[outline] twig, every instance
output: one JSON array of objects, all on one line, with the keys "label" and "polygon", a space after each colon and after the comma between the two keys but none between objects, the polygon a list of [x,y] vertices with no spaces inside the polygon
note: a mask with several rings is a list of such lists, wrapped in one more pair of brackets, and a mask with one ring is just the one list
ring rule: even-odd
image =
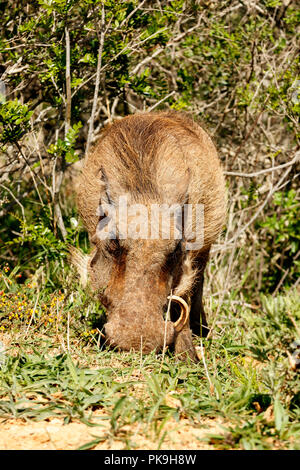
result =
[{"label": "twig", "polygon": [[33,310],[30,320],[30,321],[26,330],[25,334],[25,338],[26,338],[30,327],[33,320],[35,314],[36,308],[39,298],[40,293],[38,290],[38,292],[35,304]]},{"label": "twig", "polygon": [[[132,49],[132,53],[136,53],[136,48],[169,28],[165,27],[157,31],[150,36],[140,42],[127,44],[125,47],[114,56],[102,67],[101,72],[107,69],[111,63],[117,60],[119,56],[129,49]],[[154,57],[164,50],[164,48],[159,48],[150,58],[148,57],[138,64],[135,69],[131,73],[131,75],[135,73],[134,71],[139,69],[143,64],[148,62]],[[73,96],[85,85],[97,76],[97,71],[79,85],[75,91],[73,92]],[[106,28],[106,32],[107,30],[110,28]],[[129,56],[131,55],[133,54],[129,54]]]},{"label": "twig", "polygon": [[66,44],[66,106],[65,127],[65,138],[71,126],[71,82],[70,61],[70,40],[69,31],[67,27],[65,28]]},{"label": "twig", "polygon": [[287,309],[286,313],[294,327],[296,331],[299,338],[300,338],[300,329],[295,320],[289,311]]},{"label": "twig", "polygon": [[70,354],[70,312],[68,309],[67,320],[67,350]]},{"label": "twig", "polygon": [[[204,349],[202,341],[202,339],[200,339],[200,347],[201,348],[196,348],[196,352],[198,353],[199,349],[200,349],[200,354],[204,367],[205,373],[209,383],[210,389],[210,393],[213,395],[215,392],[215,388],[211,380],[209,375],[207,366],[204,353]],[[219,399],[218,393],[216,393],[216,398]],[[199,355],[197,354],[198,355],[199,358]]]},{"label": "twig", "polygon": [[[198,20],[197,24],[177,36],[167,43],[164,47],[160,47],[150,56],[148,56],[140,62],[136,66],[132,71],[131,74],[134,75],[139,71],[142,66],[148,63],[154,58],[162,52],[168,47],[174,43],[179,41],[188,34],[190,33],[198,27],[199,27],[202,18],[202,14]],[[163,31],[168,28],[164,28],[163,30],[159,30],[158,32],[154,33],[155,34],[159,33]],[[153,35],[149,37],[145,40],[149,40]],[[138,44],[139,45],[143,43]]]},{"label": "twig", "polygon": [[40,181],[41,180],[39,176],[32,170],[30,165],[27,159],[24,154],[20,145],[18,142],[15,142],[15,144],[19,151],[21,156],[25,162],[28,168],[34,184],[36,190],[39,198],[42,205],[44,205],[44,202],[40,194],[35,178],[36,175]]},{"label": "twig", "polygon": [[[56,169],[57,157],[56,158],[53,169],[53,193],[54,207],[55,219],[65,242],[67,238],[67,232],[64,223],[60,206],[59,201],[59,194],[63,179],[65,166],[65,158],[62,154],[59,171],[56,178],[55,169]],[[65,104],[66,102],[65,121],[65,139],[67,135],[71,126],[71,82],[70,59],[70,40],[69,31],[67,27],[65,27],[66,53],[66,97]],[[55,137],[58,138],[58,133]]]},{"label": "twig", "polygon": [[136,65],[136,67],[132,70],[131,74],[134,75],[139,71],[141,67],[149,62],[162,52],[164,49],[163,47],[159,47],[151,56],[148,56]]},{"label": "twig", "polygon": [[[26,231],[26,226],[25,221],[26,223],[24,208],[22,204],[20,202],[14,195],[11,190],[2,184],[0,184],[0,188],[1,187],[5,190],[9,192],[12,197],[21,208],[23,218],[24,222],[24,228]],[[24,234],[23,232],[23,236],[24,238]]]},{"label": "twig", "polygon": [[[290,270],[288,268],[284,273],[276,287],[276,288],[272,294],[273,298],[275,296],[283,283],[288,274],[289,274]],[[293,259],[294,263],[298,258],[300,254],[300,250],[298,250],[298,251],[294,257]]]},{"label": "twig", "polygon": [[176,93],[175,90],[174,90],[159,101],[156,103],[151,107],[147,109],[147,112],[151,112],[152,111],[163,102],[165,101]]},{"label": "twig", "polygon": [[224,174],[228,176],[234,176],[250,178],[259,176],[259,175],[268,173],[291,166],[295,164],[299,158],[300,152],[297,152],[297,153],[293,159],[289,162],[280,165],[266,169],[260,170],[256,172],[250,173],[243,173],[227,171],[224,171]]},{"label": "twig", "polygon": [[141,0],[143,1],[139,3],[135,9],[131,11],[131,12],[121,23],[118,28],[118,29],[122,30],[121,29],[124,25],[136,12],[138,10],[142,7],[146,0]]},{"label": "twig", "polygon": [[104,43],[105,33],[104,27],[105,25],[105,15],[104,2],[102,5],[101,28],[100,40],[98,52],[98,56],[96,76],[96,80],[91,114],[89,122],[89,128],[86,146],[85,155],[88,154],[94,130],[94,122],[97,104],[98,94],[99,94],[100,78],[102,63],[102,56]]},{"label": "twig", "polygon": [[[244,226],[240,228],[237,232],[231,239],[227,241],[226,245],[230,244],[234,241],[238,239],[241,234],[253,223],[262,211],[275,192],[279,189],[282,183],[290,172],[292,168],[290,165],[288,168],[280,179],[274,187],[272,187],[267,196],[262,204],[250,220]],[[217,248],[213,248],[213,252],[217,250]],[[224,245],[223,245],[222,249],[226,246]]]}]

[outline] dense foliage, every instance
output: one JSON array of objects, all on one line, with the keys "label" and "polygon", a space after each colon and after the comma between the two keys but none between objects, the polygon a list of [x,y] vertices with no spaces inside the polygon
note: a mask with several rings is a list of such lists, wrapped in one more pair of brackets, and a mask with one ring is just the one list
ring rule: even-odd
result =
[{"label": "dense foliage", "polygon": [[[1,105],[0,109],[1,171],[1,258],[32,272],[36,269],[36,260],[47,264],[51,259],[61,263],[65,240],[81,242],[85,236],[72,220],[76,222],[76,211],[72,197],[73,175],[85,153],[96,140],[103,127],[115,118],[141,110],[162,109],[168,107],[189,112],[204,123],[215,140],[228,177],[230,205],[226,236],[220,247],[225,264],[217,258],[218,270],[227,265],[228,257],[233,256],[231,287],[239,286],[241,268],[248,273],[243,286],[252,295],[253,290],[272,292],[295,284],[299,270],[299,239],[298,202],[296,188],[296,158],[299,153],[299,9],[296,2],[268,1],[248,2],[228,1],[131,1],[41,0],[35,3],[6,1],[1,3],[2,26],[0,40]],[[263,169],[279,166],[286,163],[291,163],[280,170],[258,173]],[[245,176],[230,175],[237,171]]]}]

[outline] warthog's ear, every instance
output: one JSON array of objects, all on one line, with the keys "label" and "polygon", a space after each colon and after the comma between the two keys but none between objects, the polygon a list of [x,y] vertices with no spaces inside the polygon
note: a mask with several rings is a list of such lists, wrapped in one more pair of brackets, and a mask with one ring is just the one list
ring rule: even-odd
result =
[{"label": "warthog's ear", "polygon": [[96,230],[94,234],[90,239],[91,243],[95,245],[102,239],[99,235],[104,228],[108,225],[112,218],[116,219],[115,218],[115,205],[111,193],[109,182],[105,171],[103,167],[101,167],[98,173],[98,177],[101,179],[102,185],[102,191],[98,202],[98,206],[96,212],[98,218],[97,223]]},{"label": "warthog's ear", "polygon": [[100,203],[111,204],[113,204],[112,199],[111,193],[107,176],[105,171],[103,167],[101,167],[99,171],[99,177],[101,181],[102,185],[102,195]]}]

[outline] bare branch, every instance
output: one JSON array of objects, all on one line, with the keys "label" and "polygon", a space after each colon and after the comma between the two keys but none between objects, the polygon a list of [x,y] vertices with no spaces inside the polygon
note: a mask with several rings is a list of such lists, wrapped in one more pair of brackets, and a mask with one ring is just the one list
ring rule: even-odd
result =
[{"label": "bare branch", "polygon": [[86,146],[85,155],[88,154],[92,139],[94,130],[94,122],[97,104],[98,95],[99,91],[102,62],[102,56],[104,43],[105,33],[104,27],[105,25],[105,13],[104,2],[102,5],[101,28],[100,40],[98,52],[98,56],[96,76],[96,80],[94,92],[94,96],[93,101],[92,110],[89,122],[89,128]]},{"label": "bare branch", "polygon": [[273,167],[266,169],[260,170],[256,172],[250,173],[242,173],[238,172],[224,171],[224,174],[228,176],[235,176],[249,178],[256,177],[262,174],[264,174],[268,173],[294,165],[299,159],[300,155],[300,152],[297,152],[293,159],[289,162]]},{"label": "bare branch", "polygon": [[240,236],[248,227],[252,225],[252,224],[257,218],[263,210],[264,208],[272,197],[275,192],[278,191],[281,186],[281,185],[291,170],[291,166],[289,166],[283,175],[279,180],[276,185],[271,188],[267,196],[264,201],[259,208],[255,213],[251,219],[242,227],[237,231],[237,232],[231,239],[227,241],[226,245],[225,245],[218,247],[217,246],[213,248],[212,252],[218,251],[218,249],[219,249],[223,250],[233,242],[237,240]]},{"label": "bare branch", "polygon": [[67,27],[65,28],[66,42],[66,106],[65,127],[65,136],[66,136],[70,128],[71,124],[71,82],[70,61],[70,42],[69,31]]},{"label": "bare branch", "polygon": [[163,102],[165,101],[176,93],[175,90],[174,90],[159,101],[156,103],[151,107],[147,109],[147,112],[151,112],[152,111],[157,107]]}]

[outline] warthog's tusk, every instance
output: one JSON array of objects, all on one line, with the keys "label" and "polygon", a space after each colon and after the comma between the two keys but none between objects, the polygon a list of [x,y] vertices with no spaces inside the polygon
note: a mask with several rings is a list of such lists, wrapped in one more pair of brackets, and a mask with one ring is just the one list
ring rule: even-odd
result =
[{"label": "warthog's tusk", "polygon": [[181,311],[179,319],[174,323],[174,327],[177,332],[179,332],[182,330],[189,318],[190,308],[184,299],[178,296],[174,295],[171,295],[167,297],[169,300],[174,301],[180,305],[181,309]]}]

